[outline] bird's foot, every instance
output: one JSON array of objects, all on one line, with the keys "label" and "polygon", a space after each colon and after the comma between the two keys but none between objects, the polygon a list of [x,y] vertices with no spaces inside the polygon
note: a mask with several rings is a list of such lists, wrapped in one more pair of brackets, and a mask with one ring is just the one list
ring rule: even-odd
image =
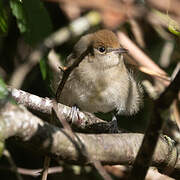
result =
[{"label": "bird's foot", "polygon": [[112,133],[119,133],[120,131],[118,128],[117,119],[115,115],[113,113],[112,119],[110,123],[110,128],[109,132]]},{"label": "bird's foot", "polygon": [[76,106],[72,106],[71,110],[68,116],[68,120],[69,118],[71,120],[71,124],[75,123],[73,122],[76,121],[78,118],[79,120],[79,114],[78,116],[79,112],[79,108]]}]

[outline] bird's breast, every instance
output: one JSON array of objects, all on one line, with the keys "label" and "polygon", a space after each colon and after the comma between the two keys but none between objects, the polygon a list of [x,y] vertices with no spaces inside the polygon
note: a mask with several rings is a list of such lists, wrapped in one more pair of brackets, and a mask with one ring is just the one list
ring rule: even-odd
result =
[{"label": "bird's breast", "polygon": [[119,104],[121,102],[122,109],[125,105],[122,103],[124,102],[124,98],[127,97],[128,75],[127,77],[126,70],[124,73],[117,68],[111,68],[113,69],[100,72],[94,71],[77,71],[73,74],[72,75],[71,79],[72,82],[68,84],[64,90],[68,92],[69,96],[67,105],[72,105],[76,104],[81,109],[90,112],[108,112],[116,108]]}]

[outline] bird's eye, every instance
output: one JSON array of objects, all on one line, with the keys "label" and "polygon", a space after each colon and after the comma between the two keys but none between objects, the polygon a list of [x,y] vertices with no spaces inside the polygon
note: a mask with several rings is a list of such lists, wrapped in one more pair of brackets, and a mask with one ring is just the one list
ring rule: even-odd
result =
[{"label": "bird's eye", "polygon": [[104,48],[106,47],[100,46],[98,49],[100,53],[105,53],[106,49]]}]

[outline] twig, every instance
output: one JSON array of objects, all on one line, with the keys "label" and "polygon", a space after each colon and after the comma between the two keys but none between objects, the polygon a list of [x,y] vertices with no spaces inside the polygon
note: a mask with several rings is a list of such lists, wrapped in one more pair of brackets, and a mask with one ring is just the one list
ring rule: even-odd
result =
[{"label": "twig", "polygon": [[[135,45],[135,43],[130,40],[127,36],[127,35],[122,32],[118,32],[118,35],[120,43],[124,48],[127,48],[129,53],[127,54],[134,58],[134,62],[136,66],[144,67],[150,71],[154,73],[149,75],[153,75],[156,74],[155,78],[156,77],[158,77],[158,78],[162,76],[161,81],[159,82],[163,82],[164,87],[165,86],[169,85],[169,81],[166,80],[168,79],[164,77],[167,77],[167,73],[163,70],[149,57],[139,48]],[[150,74],[146,71],[145,73],[146,73]]]},{"label": "twig", "polygon": [[[177,99],[176,98],[173,102],[172,110],[173,108],[173,115],[177,125],[180,131],[180,109],[177,107],[179,106],[178,103],[179,105],[178,96]],[[173,72],[171,76],[171,77],[173,80],[176,76],[178,72],[179,70],[180,72],[180,62],[179,62]],[[180,95],[180,90],[179,93]]]},{"label": "twig", "polygon": [[65,69],[64,70],[63,76],[61,81],[57,89],[56,96],[57,101],[59,100],[61,93],[66,82],[69,76],[73,70],[73,69],[77,67],[84,58],[88,53],[89,49],[87,48],[73,63],[73,64]]},{"label": "twig", "polygon": [[179,0],[174,0],[173,2],[168,0],[162,0],[158,1],[154,0],[147,0],[147,5],[153,8],[155,8],[164,12],[167,12],[167,9],[169,13],[174,13],[172,14],[180,15],[179,9],[180,5],[180,4]]},{"label": "twig", "polygon": [[118,32],[119,42],[120,40],[121,45],[125,48],[127,48],[129,53],[127,54],[129,54],[134,58],[137,63],[138,64],[142,66],[144,66],[155,71],[160,74],[165,75],[167,75],[165,71],[160,68],[154,61],[150,59],[151,58],[147,56],[141,49],[136,46],[134,42],[130,40],[128,36],[124,33],[122,32]]},{"label": "twig", "polygon": [[60,66],[62,66],[61,59],[55,51],[54,49],[51,49],[48,55],[48,64],[52,70],[54,73],[54,71],[58,73],[59,71],[59,67],[63,72],[63,67]]},{"label": "twig", "polygon": [[165,81],[170,82],[171,80],[171,78],[167,76],[160,74],[156,72],[151,69],[147,68],[143,66],[138,66],[138,69],[143,72],[152,76],[157,77]]},{"label": "twig", "polygon": [[[81,141],[75,134],[72,130],[67,121],[62,118],[58,115],[58,109],[57,102],[55,102],[53,106],[53,108],[57,115],[59,120],[60,120],[64,128],[70,132],[72,140],[77,148],[78,148],[80,154],[83,154],[94,166],[105,180],[112,180],[111,176],[107,173],[101,164],[100,161],[94,160],[93,156],[90,156],[88,152],[85,147],[83,145]],[[58,101],[60,99],[61,93],[66,82],[71,73],[80,63],[85,57],[88,53],[89,49],[87,48],[73,63],[72,65],[63,69],[63,76],[61,81],[57,89],[56,94],[56,100]],[[80,144],[81,147],[84,147],[83,149],[80,149],[78,145]],[[75,139],[76,139],[79,141],[77,145],[75,142],[76,142]],[[74,122],[74,119],[73,120]]]},{"label": "twig", "polygon": [[112,180],[112,178],[111,177],[105,169],[100,162],[101,161],[94,161],[93,164],[94,166],[98,171],[102,177],[106,180]]},{"label": "twig", "polygon": [[161,110],[166,109],[170,106],[172,102],[178,95],[178,93],[180,89],[180,68],[179,70],[176,75],[176,76],[169,86],[166,89],[161,95],[157,101],[155,102],[157,107]]},{"label": "twig", "polygon": [[[149,125],[147,129],[141,146],[135,161],[133,165],[132,171],[130,176],[129,179],[139,180],[143,180],[145,177],[148,169],[151,164],[152,158],[162,129],[165,123],[165,120],[161,118],[160,113],[161,115],[163,110],[167,110],[172,103],[175,98],[177,97],[179,89],[180,89],[180,69],[175,78],[172,82],[160,96],[155,102],[154,110],[154,114],[153,114]],[[166,171],[165,173],[170,173],[172,169],[171,168]]]},{"label": "twig", "polygon": [[145,48],[145,43],[143,35],[142,29],[138,23],[137,20],[133,19],[130,19],[129,22],[131,26],[131,29],[135,38],[136,41],[141,48]]},{"label": "twig", "polygon": [[11,155],[8,150],[4,150],[3,154],[6,156],[12,168],[16,175],[16,178],[19,180],[23,180],[22,176],[20,175],[17,169],[16,165],[11,156]]},{"label": "twig", "polygon": [[175,45],[173,41],[166,41],[161,52],[160,58],[159,62],[162,67],[165,68],[169,67],[171,60],[171,56],[173,52],[174,48]]},{"label": "twig", "polygon": [[[72,138],[73,145],[74,144],[77,148],[77,149],[81,155],[82,154],[85,158],[87,158],[89,162],[91,162],[101,175],[105,180],[112,180],[112,178],[110,176],[105,170],[101,164],[100,161],[94,160],[95,159],[91,156],[90,156],[88,152],[84,146],[82,142],[78,137],[73,131],[70,126],[65,119],[59,116],[58,113],[58,108],[57,103],[54,102],[53,110],[55,111],[55,115],[57,115],[64,128],[69,131],[70,137],[71,138]],[[79,148],[79,147],[83,147],[84,148]],[[78,140],[78,145],[77,143]]]},{"label": "twig", "polygon": [[[33,177],[37,177],[41,175],[41,171],[42,173],[43,169],[28,169],[17,167],[17,171],[19,174],[33,176]],[[48,174],[61,173],[63,170],[63,168],[58,166],[56,167],[50,167],[48,170]],[[5,170],[14,172],[14,169],[13,168],[5,167],[0,167],[0,170]]]},{"label": "twig", "polygon": [[44,166],[42,174],[42,180],[46,180],[47,179],[48,171],[51,159],[49,156],[45,156],[44,161]]},{"label": "twig", "polygon": [[171,79],[174,79],[180,69],[180,61],[176,66],[171,76]]},{"label": "twig", "polygon": [[[141,16],[143,16],[145,8],[136,4],[136,6],[134,2],[135,1],[122,1],[110,0],[112,1],[107,0],[103,0],[99,1],[95,0],[88,1],[80,0],[72,1],[74,0],[49,0],[47,1],[56,2],[61,2],[61,4],[65,5],[69,6],[68,5],[72,7],[71,10],[74,6],[76,7],[80,10],[89,9],[95,9],[99,11],[103,19],[103,23],[104,23],[106,27],[113,28],[117,27],[118,25],[119,24],[127,20],[127,18],[135,18]],[[121,9],[121,11],[118,10]]]},{"label": "twig", "polygon": [[179,104],[177,103],[179,103],[177,99],[175,99],[173,103],[173,107],[172,105],[173,111],[173,115],[177,125],[180,131],[180,113]]},{"label": "twig", "polygon": [[[107,171],[117,177],[118,177],[123,180],[125,179],[126,175],[128,175],[130,170],[130,167],[120,165],[116,165],[112,166],[106,165],[105,168]],[[151,167],[148,171],[147,175],[146,176],[145,180],[176,180],[172,178],[171,178],[168,176],[162,174],[158,172],[157,168],[153,167]]]}]

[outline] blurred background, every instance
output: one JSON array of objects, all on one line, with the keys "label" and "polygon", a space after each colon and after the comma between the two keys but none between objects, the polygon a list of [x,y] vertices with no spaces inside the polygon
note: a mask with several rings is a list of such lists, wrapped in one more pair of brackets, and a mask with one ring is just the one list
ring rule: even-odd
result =
[{"label": "blurred background", "polygon": [[[62,64],[66,58],[71,52],[74,45],[82,35],[104,28],[109,29],[117,33],[122,46],[128,49],[129,53],[125,59],[129,63],[137,65],[138,69],[143,71],[141,77],[143,81],[144,91],[144,103],[143,107],[139,113],[131,117],[119,116],[118,121],[120,127],[132,132],[144,132],[149,119],[151,117],[153,102],[168,85],[170,77],[172,80],[180,64],[180,0],[90,0],[92,1],[78,0],[0,0],[0,78],[4,80],[7,85],[35,94],[41,97],[54,97],[50,83],[53,75],[52,71],[57,71],[59,63]],[[21,173],[25,173],[25,169],[38,169],[43,167],[43,163],[44,157],[36,152],[31,151],[19,144],[14,142],[13,138],[8,140],[6,144],[16,165]],[[62,178],[60,179],[103,179],[93,167],[87,166],[82,167],[68,164],[61,162],[52,161],[51,166],[58,166],[57,173],[50,174],[47,178],[52,179]],[[180,124],[179,107],[179,99],[170,108],[171,117],[164,132],[176,139],[174,131],[178,130],[175,124]],[[0,160],[0,179],[15,179],[16,177],[10,165],[7,157],[3,156]],[[35,173],[30,173],[30,175],[22,175],[23,179],[40,179],[40,175],[35,177]],[[114,178],[118,178],[122,173],[114,173],[115,169],[107,168],[110,173],[114,174]],[[97,114],[104,119],[110,120],[110,115]],[[171,133],[172,126],[175,130]]]}]

